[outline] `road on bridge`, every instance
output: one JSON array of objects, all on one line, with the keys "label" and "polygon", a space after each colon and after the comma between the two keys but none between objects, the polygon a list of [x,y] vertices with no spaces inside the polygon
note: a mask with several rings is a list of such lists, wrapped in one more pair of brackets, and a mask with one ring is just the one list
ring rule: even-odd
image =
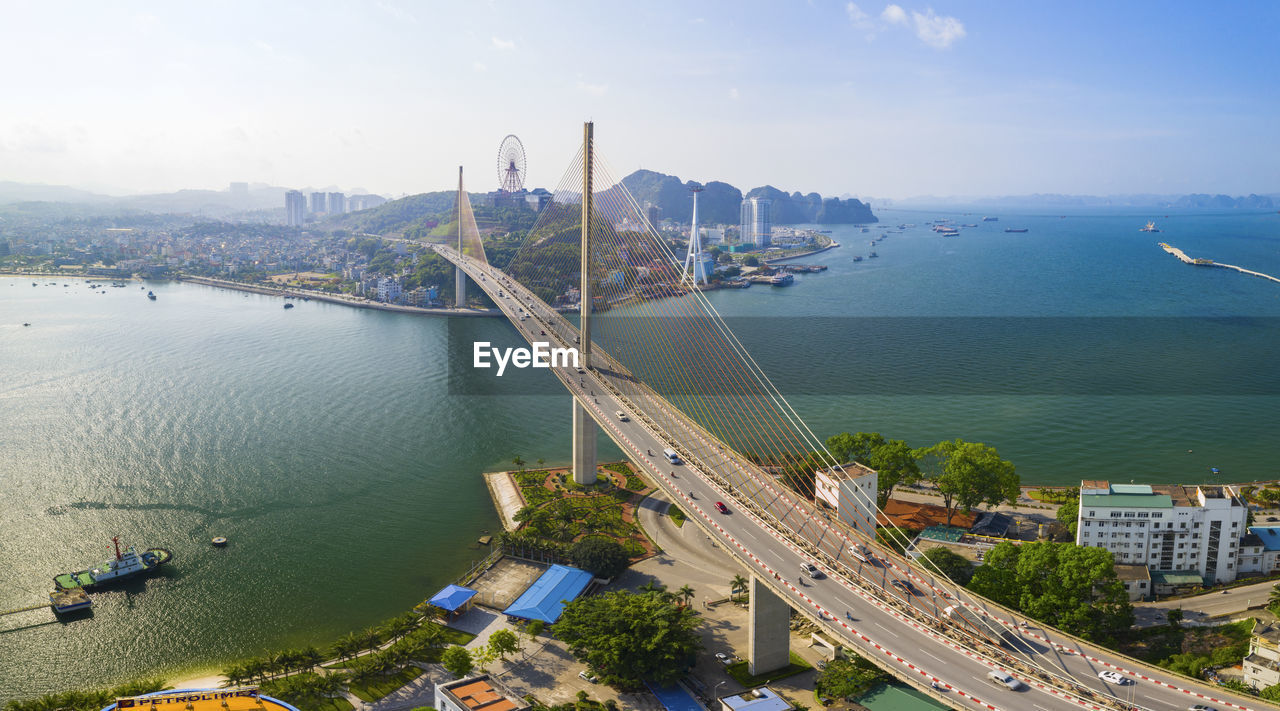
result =
[{"label": "road on bridge", "polygon": [[[592,369],[554,368],[553,372],[615,442],[753,574],[805,614],[869,658],[876,659],[900,677],[930,692],[932,682],[942,688],[938,696],[957,708],[1045,711],[1061,709],[1134,708],[1173,711],[1199,703],[1222,709],[1267,709],[1265,702],[1236,696],[1067,637],[1063,633],[1012,617],[1007,612],[916,569],[897,556],[878,548],[865,564],[853,558],[848,548],[857,541],[774,479],[724,447],[656,394],[639,404],[623,393],[636,387],[608,356],[596,349]],[[1017,673],[1025,685],[1016,691],[990,681],[987,672],[1007,668],[942,633],[951,623],[939,612],[960,598],[981,609],[1006,630],[1011,644],[1034,656],[1041,668],[1075,681],[1094,696],[1082,699],[1031,675]],[[569,348],[577,345],[577,328],[501,271],[436,244],[435,250],[462,268],[497,303],[524,338]],[[670,464],[660,452],[670,446],[697,453],[698,463]],[[1098,672],[1119,671],[1129,683],[1119,686],[1098,678]],[[813,563],[826,574],[818,580],[800,574],[802,563]],[[729,513],[717,512],[716,501],[725,502]],[[767,516],[791,531],[790,538]],[[628,414],[627,422],[615,416],[618,411]],[[731,483],[725,489],[715,479]],[[700,466],[717,474],[709,477]]]}]

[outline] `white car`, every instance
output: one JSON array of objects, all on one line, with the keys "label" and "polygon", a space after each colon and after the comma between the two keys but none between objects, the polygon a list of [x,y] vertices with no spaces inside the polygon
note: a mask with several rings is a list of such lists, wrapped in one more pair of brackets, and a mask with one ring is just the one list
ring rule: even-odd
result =
[{"label": "white car", "polygon": [[629,418],[624,411],[618,410],[620,411],[616,411],[616,415],[619,421],[628,422]]},{"label": "white car", "polygon": [[728,666],[734,662],[733,656],[722,652],[715,653],[715,658],[723,665]]},{"label": "white car", "polygon": [[1003,671],[992,671],[987,674],[988,679],[994,683],[1002,685],[1012,690],[1018,690],[1022,688],[1022,683],[1011,675]]},{"label": "white car", "polygon": [[594,684],[598,683],[598,677],[586,671],[579,671],[578,677],[589,683]]},{"label": "white car", "polygon": [[1133,680],[1117,672],[1108,670],[1098,672],[1097,676],[1101,679],[1105,681],[1119,685],[1126,685],[1134,682]]}]

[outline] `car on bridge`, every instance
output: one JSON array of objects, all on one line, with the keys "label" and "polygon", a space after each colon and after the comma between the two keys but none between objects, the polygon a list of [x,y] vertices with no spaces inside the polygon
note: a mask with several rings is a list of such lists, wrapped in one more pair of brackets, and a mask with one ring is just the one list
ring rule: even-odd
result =
[{"label": "car on bridge", "polygon": [[811,563],[803,562],[801,564],[802,573],[807,576],[814,579],[820,579],[824,577],[824,574]]},{"label": "car on bridge", "polygon": [[615,413],[618,420],[624,422],[628,422],[629,418],[624,411],[619,410]]},{"label": "car on bridge", "polygon": [[910,581],[898,579],[891,580],[891,585],[909,594],[917,594],[918,592],[914,585]]},{"label": "car on bridge", "polygon": [[722,501],[718,501],[714,503],[716,508],[721,514],[728,514],[729,511],[726,505]]},{"label": "car on bridge", "polygon": [[1134,683],[1133,680],[1117,672],[1108,670],[1105,670],[1098,672],[1097,676],[1102,680],[1119,685],[1126,685],[1132,683]]},{"label": "car on bridge", "polygon": [[1020,690],[1024,685],[1017,679],[1008,673],[1000,670],[994,670],[987,674],[988,679],[993,683],[1001,685],[1015,691]]},{"label": "car on bridge", "polygon": [[1201,704],[1195,704],[1189,707],[1188,706],[1188,711],[1218,711],[1217,707],[1213,707]]}]

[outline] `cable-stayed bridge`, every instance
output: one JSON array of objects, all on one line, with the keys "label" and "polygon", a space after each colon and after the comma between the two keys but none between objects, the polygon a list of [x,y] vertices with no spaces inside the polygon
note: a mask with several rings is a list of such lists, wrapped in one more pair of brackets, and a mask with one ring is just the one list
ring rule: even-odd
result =
[{"label": "cable-stayed bridge", "polygon": [[[780,394],[702,294],[677,257],[595,155],[591,124],[586,124],[582,149],[515,257],[502,270],[489,264],[460,178],[457,245],[434,245],[434,250],[458,267],[459,304],[467,278],[488,294],[526,340],[580,351],[580,365],[551,368],[572,397],[574,480],[588,484],[595,478],[595,439],[600,428],[750,573],[750,626],[748,660],[753,674],[788,664],[789,611],[794,608],[898,678],[956,708],[1043,711],[1062,709],[1185,709],[1198,704],[1220,709],[1266,709],[1270,705],[1169,673],[1031,621],[980,597],[874,541],[876,505],[873,473],[840,466]],[[816,477],[854,483],[840,488],[838,507],[825,505]],[[547,302],[574,303],[579,317],[576,324]],[[1016,689],[991,677],[1013,676]],[[1110,670],[1122,683],[1098,676]]]}]

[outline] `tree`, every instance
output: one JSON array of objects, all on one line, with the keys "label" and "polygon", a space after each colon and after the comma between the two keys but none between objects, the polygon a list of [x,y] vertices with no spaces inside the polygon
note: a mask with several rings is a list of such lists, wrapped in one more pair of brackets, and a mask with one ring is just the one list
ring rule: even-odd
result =
[{"label": "tree", "polygon": [[753,255],[748,255],[743,261],[744,266],[754,267],[759,266],[760,262],[757,256]]},{"label": "tree", "polygon": [[855,655],[852,659],[835,659],[828,662],[826,668],[819,673],[815,680],[815,689],[819,695],[837,698],[843,698],[857,694],[884,679],[888,676],[872,663]]},{"label": "tree", "polygon": [[1277,614],[1277,611],[1280,610],[1280,584],[1273,587],[1268,599],[1268,608],[1273,614]]},{"label": "tree", "polygon": [[891,440],[873,448],[864,464],[877,472],[877,505],[883,507],[887,502],[895,486],[915,483],[921,476],[917,458],[914,451],[902,440]]},{"label": "tree", "polygon": [[972,443],[958,439],[951,441],[944,441],[916,452],[917,458],[932,460],[935,469],[933,479],[943,497],[944,506],[948,513],[948,526],[957,509],[961,508],[968,514],[974,507],[984,504],[993,505],[1005,502],[1013,503],[1019,495],[1020,482],[1013,464],[1000,458],[994,448],[981,443]]},{"label": "tree", "polygon": [[523,471],[526,462],[518,455],[512,459],[513,465],[519,468]]},{"label": "tree", "polygon": [[974,567],[967,559],[944,547],[939,546],[926,551],[920,557],[926,570],[938,571],[961,586],[967,585],[974,574]]},{"label": "tree", "polygon": [[1183,620],[1184,614],[1181,608],[1167,610],[1166,618],[1172,628],[1178,629],[1181,621]]},{"label": "tree", "polygon": [[1042,542],[1014,546],[1009,543],[1001,543],[988,553],[984,564],[975,571],[969,589],[1051,625],[1091,640],[1100,641],[1110,640],[1133,624],[1133,609],[1123,585],[1116,576],[1112,554],[1104,549],[1071,544]]},{"label": "tree", "polygon": [[469,650],[463,647],[454,645],[448,648],[441,654],[441,664],[456,678],[462,678],[471,672],[474,668],[474,661]]},{"label": "tree", "polygon": [[1068,528],[1073,537],[1077,534],[1079,503],[1079,499],[1074,499],[1060,505],[1056,515],[1058,521]]},{"label": "tree", "polygon": [[919,480],[921,474],[915,452],[902,440],[886,440],[881,434],[861,432],[854,434],[845,432],[829,437],[826,442],[827,449],[841,462],[853,461],[877,471],[877,505],[884,506],[896,485],[913,483]]},{"label": "tree", "polygon": [[731,581],[731,597],[733,597],[735,593],[745,592],[748,588],[749,582],[746,578],[739,574],[740,575],[735,575]]},{"label": "tree", "polygon": [[492,633],[487,644],[488,648],[492,654],[505,661],[507,656],[516,653],[520,651],[520,645],[517,635],[509,629],[499,629]]},{"label": "tree", "polygon": [[562,616],[555,629],[557,637],[567,644],[571,653],[597,673],[605,683],[624,689],[640,688],[643,680],[651,680],[659,684],[670,684],[676,682],[702,645],[697,631],[698,615],[690,608],[677,606],[662,592],[644,592],[614,591],[599,595],[577,599],[565,605]]},{"label": "tree", "polygon": [[687,607],[695,595],[694,589],[690,585],[686,584],[681,587],[677,593],[681,600],[681,604]]},{"label": "tree", "polygon": [[626,569],[631,561],[622,545],[613,539],[596,536],[581,539],[570,548],[570,559],[575,566],[584,569],[601,578],[612,578]]}]

